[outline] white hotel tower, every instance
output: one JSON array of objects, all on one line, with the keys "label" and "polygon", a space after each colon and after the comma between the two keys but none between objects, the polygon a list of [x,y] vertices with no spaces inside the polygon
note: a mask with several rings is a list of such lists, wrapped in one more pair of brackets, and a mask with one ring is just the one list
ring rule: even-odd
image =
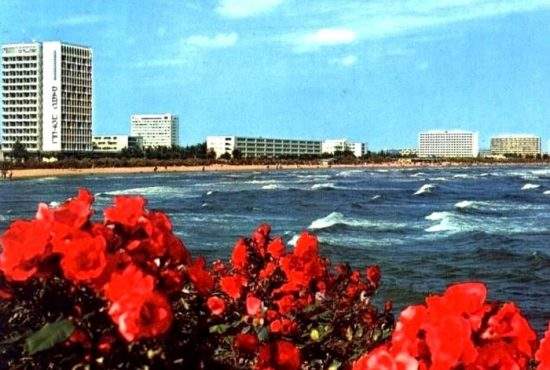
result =
[{"label": "white hotel tower", "polygon": [[457,130],[449,131],[442,131],[437,130],[433,131],[421,132],[419,135],[419,157],[446,158],[468,158],[477,157],[479,153],[478,133]]},{"label": "white hotel tower", "polygon": [[142,145],[144,148],[151,147],[169,147],[179,145],[179,121],[178,116],[170,113],[165,113],[161,114],[135,114],[131,116],[131,136],[140,137],[142,138]]},{"label": "white hotel tower", "polygon": [[91,48],[54,41],[39,43],[39,42],[2,45],[2,151],[10,151],[15,142],[19,141],[30,151],[58,152],[87,151],[92,150],[92,53]]}]

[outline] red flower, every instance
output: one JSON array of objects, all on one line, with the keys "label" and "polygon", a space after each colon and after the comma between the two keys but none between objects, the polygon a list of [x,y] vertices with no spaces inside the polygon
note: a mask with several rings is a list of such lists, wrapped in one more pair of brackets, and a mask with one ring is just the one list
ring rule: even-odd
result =
[{"label": "red flower", "polygon": [[118,223],[125,227],[132,229],[136,227],[138,223],[146,213],[145,207],[146,205],[146,200],[140,196],[116,196],[114,200],[115,206],[105,209],[104,214],[105,223]]},{"label": "red flower", "polygon": [[220,279],[220,289],[226,294],[230,297],[234,299],[238,299],[241,295],[241,291],[242,287],[246,284],[246,279],[239,275],[233,275],[229,276],[225,276]]},{"label": "red flower", "polygon": [[297,323],[289,319],[283,318],[282,319],[278,319],[271,322],[269,326],[270,331],[273,333],[280,333],[284,335],[290,335],[295,332],[298,328]]},{"label": "red flower", "polygon": [[263,255],[271,230],[271,226],[267,224],[262,224],[252,233],[252,237],[251,238],[254,243],[259,250],[262,255]]},{"label": "red flower", "polygon": [[235,336],[234,340],[234,344],[235,348],[241,351],[252,353],[258,349],[259,342],[257,336],[253,334],[244,333],[240,333]]},{"label": "red flower", "polygon": [[128,341],[133,341],[141,338],[157,336],[167,331],[170,326],[172,318],[171,308],[166,298],[161,294],[154,292],[148,292],[143,294],[135,294],[127,295],[122,299],[114,302],[110,308],[109,313],[113,320],[117,325],[122,336]]},{"label": "red flower", "polygon": [[316,236],[304,230],[300,236],[297,241],[294,250],[295,255],[301,258],[305,258],[309,259],[314,257],[318,255],[318,241]]},{"label": "red flower", "polygon": [[384,346],[377,348],[371,352],[362,356],[353,363],[352,370],[418,370],[419,366],[418,361],[404,352],[394,355]]},{"label": "red flower", "polygon": [[79,189],[77,196],[67,201],[58,207],[52,208],[43,203],[39,204],[38,210],[35,218],[48,224],[52,235],[61,238],[70,233],[83,227],[88,222],[92,212],[91,206],[94,199],[90,191],[86,189]]},{"label": "red flower", "polygon": [[204,295],[208,294],[214,285],[214,281],[212,277],[207,269],[205,269],[205,260],[202,258],[197,258],[192,265],[188,266],[187,270],[190,280],[194,283],[195,287],[200,294]]},{"label": "red flower", "polygon": [[544,337],[541,341],[540,345],[535,355],[535,358],[539,363],[537,370],[550,370],[550,323]]},{"label": "red flower", "polygon": [[225,301],[221,298],[214,296],[208,298],[207,303],[208,308],[213,315],[220,316],[224,313],[226,308]]},{"label": "red flower", "polygon": [[285,314],[290,312],[291,311],[296,307],[296,303],[294,297],[291,295],[285,295],[280,299],[276,301],[275,302],[278,307],[281,314]]},{"label": "red flower", "polygon": [[154,280],[152,276],[146,275],[138,268],[134,265],[129,265],[121,272],[116,272],[112,274],[109,281],[104,288],[105,296],[111,301],[115,301],[122,300],[127,295],[143,295],[152,292],[154,288]]},{"label": "red flower", "polygon": [[46,253],[49,240],[49,232],[45,224],[39,221],[15,221],[0,238],[0,244],[2,251],[0,255],[0,269],[8,279],[18,281],[24,281],[31,277],[37,271],[37,260]]},{"label": "red flower", "polygon": [[279,258],[283,256],[285,252],[286,247],[285,246],[283,239],[278,237],[278,238],[273,239],[269,244],[267,250],[270,255],[275,258]]},{"label": "red flower", "polygon": [[262,301],[254,296],[254,295],[249,294],[246,299],[246,304],[247,314],[251,316],[254,316],[260,312],[262,307]]},{"label": "red flower", "polygon": [[532,356],[536,339],[536,335],[525,318],[521,314],[515,303],[505,303],[502,307],[496,314],[489,319],[487,330],[482,334],[482,338],[487,339],[504,339],[513,342],[518,350],[528,357]]},{"label": "red flower", "polygon": [[105,239],[101,236],[93,236],[87,233],[78,233],[74,238],[67,241],[66,243],[60,244],[62,250],[56,249],[55,251],[64,254],[60,264],[66,277],[78,281],[88,281],[99,277],[105,269],[107,264],[106,247]]},{"label": "red flower", "polygon": [[275,356],[274,361],[278,368],[282,370],[296,370],[300,369],[301,363],[301,357],[299,349],[292,343],[284,340],[280,340],[275,343]]},{"label": "red flower", "polygon": [[243,270],[246,268],[248,259],[247,245],[245,239],[239,239],[234,247],[233,252],[231,257],[233,266],[236,270]]},{"label": "red flower", "polygon": [[371,284],[376,288],[379,286],[381,275],[380,267],[377,265],[372,265],[374,266],[369,266],[366,270],[367,279],[368,279]]}]

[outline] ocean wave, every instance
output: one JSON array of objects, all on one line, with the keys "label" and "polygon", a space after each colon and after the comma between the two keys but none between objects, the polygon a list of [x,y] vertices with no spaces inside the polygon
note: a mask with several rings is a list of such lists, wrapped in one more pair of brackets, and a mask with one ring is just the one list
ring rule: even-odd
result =
[{"label": "ocean wave", "polygon": [[531,190],[539,188],[540,186],[539,184],[527,183],[520,189],[523,190]]},{"label": "ocean wave", "polygon": [[293,246],[293,248],[296,244],[300,236],[299,234],[295,234],[287,243],[287,245]]},{"label": "ocean wave", "polygon": [[545,195],[550,195],[550,190],[547,190],[542,193]]},{"label": "ocean wave", "polygon": [[313,184],[311,187],[312,190],[325,189],[335,189],[335,184],[333,183],[316,183],[318,184]]},{"label": "ocean wave", "polygon": [[377,230],[390,230],[403,228],[405,225],[401,224],[384,222],[382,221],[373,221],[364,219],[348,218],[339,212],[333,212],[326,216],[315,220],[309,225],[308,229],[313,230],[318,230],[327,229],[335,226],[342,225],[352,227],[365,228]]},{"label": "ocean wave", "polygon": [[431,193],[435,186],[434,184],[423,184],[414,194],[414,195],[418,195]]},{"label": "ocean wave", "polygon": [[51,201],[49,204],[50,207],[57,207],[61,204],[57,201]]},{"label": "ocean wave", "polygon": [[514,221],[513,219],[504,219],[496,217],[484,217],[476,216],[469,214],[443,211],[441,212],[433,212],[424,218],[428,220],[438,222],[424,230],[429,233],[437,233],[452,234],[464,232],[482,232],[494,235],[503,235],[527,233],[540,233],[547,232],[548,229],[541,227],[537,221],[527,221],[523,218],[519,218]]},{"label": "ocean wave", "polygon": [[109,191],[97,194],[100,196],[107,195],[107,196],[126,195],[141,195],[151,197],[164,197],[168,196],[173,197],[189,197],[189,194],[185,194],[185,190],[181,188],[172,187],[166,186],[152,186],[146,187],[133,188],[117,190]]},{"label": "ocean wave", "polygon": [[426,175],[426,174],[422,172],[418,172],[409,176],[412,177],[421,177]]},{"label": "ocean wave", "polygon": [[376,200],[381,198],[381,195],[375,195],[370,198],[372,200]]},{"label": "ocean wave", "polygon": [[277,189],[280,187],[276,184],[270,184],[262,186],[262,189],[267,190],[272,190]]},{"label": "ocean wave", "polygon": [[473,179],[477,177],[475,175],[460,173],[461,174],[457,174],[453,175],[453,178],[466,179]]},{"label": "ocean wave", "polygon": [[347,171],[342,171],[337,173],[335,176],[342,177],[348,177],[352,176],[356,174],[362,173],[365,171],[361,170],[345,170]]},{"label": "ocean wave", "polygon": [[429,178],[430,181],[448,181],[447,178],[443,177],[436,177],[432,178]]},{"label": "ocean wave", "polygon": [[215,192],[211,190],[207,192],[206,195],[211,195]]}]

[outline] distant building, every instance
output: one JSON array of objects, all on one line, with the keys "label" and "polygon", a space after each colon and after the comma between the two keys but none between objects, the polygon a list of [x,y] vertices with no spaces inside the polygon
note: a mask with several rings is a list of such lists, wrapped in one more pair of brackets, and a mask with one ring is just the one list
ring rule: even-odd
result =
[{"label": "distant building", "polygon": [[331,139],[329,140],[324,140],[321,147],[322,153],[334,154],[336,152],[340,152],[349,151],[353,153],[357,157],[361,157],[367,153],[368,148],[366,143],[355,143],[351,142],[346,139]]},{"label": "distant building", "polygon": [[260,138],[229,136],[209,136],[206,138],[207,150],[213,150],[218,158],[225,153],[232,154],[235,149],[239,150],[243,157],[269,157],[311,155],[320,155],[324,153],[333,154],[338,151],[349,151],[353,152],[355,156],[359,157],[367,153],[367,143],[352,143],[344,139],[330,140],[298,140],[292,139]]},{"label": "distant building", "polygon": [[93,150],[96,152],[119,152],[126,148],[142,148],[142,138],[138,136],[120,135],[107,135],[103,136],[93,136]]},{"label": "distant building", "polygon": [[171,147],[179,144],[179,120],[177,116],[170,113],[166,113],[162,114],[136,114],[131,116],[131,136],[137,136],[141,137],[143,141],[142,143],[143,147]]},{"label": "distant building", "polygon": [[92,149],[92,50],[87,47],[55,41],[41,43],[37,42],[2,45],[2,124],[2,150],[9,152],[18,140],[27,150],[33,152],[39,151],[50,152],[88,151]]},{"label": "distant building", "polygon": [[243,157],[275,157],[289,155],[297,156],[302,155],[321,155],[321,141],[311,140],[272,139],[266,138],[256,138],[232,136],[209,136],[206,138],[207,146],[207,150],[214,150],[217,158],[226,153],[232,154],[235,149],[239,150]]},{"label": "distant building", "polygon": [[542,154],[541,145],[541,138],[533,135],[502,135],[491,138],[491,155],[505,155],[528,156],[536,156]]},{"label": "distant building", "polygon": [[419,149],[418,153],[419,157],[428,158],[468,158],[477,157],[479,153],[478,133],[463,131],[429,131],[419,133]]}]

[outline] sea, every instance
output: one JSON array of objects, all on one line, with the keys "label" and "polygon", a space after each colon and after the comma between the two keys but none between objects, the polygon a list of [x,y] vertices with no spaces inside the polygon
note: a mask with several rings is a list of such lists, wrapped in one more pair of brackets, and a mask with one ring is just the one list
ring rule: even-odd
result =
[{"label": "sea", "polygon": [[34,217],[38,202],[45,202],[53,206],[74,195],[79,187],[89,188],[95,195],[95,208],[98,219],[117,194],[140,194],[148,199],[149,208],[163,210],[170,216],[175,230],[195,256],[203,255],[210,260],[228,257],[236,240],[247,235],[260,223],[271,223],[275,235],[283,236],[291,249],[302,229],[318,234],[322,253],[336,262],[348,262],[356,268],[378,263],[382,270],[382,285],[376,297],[377,301],[393,300],[396,313],[406,305],[420,303],[427,294],[441,292],[451,283],[463,281],[483,281],[489,286],[489,299],[516,301],[538,332],[542,333],[550,318],[550,167],[483,167],[454,168],[386,169],[357,168],[351,169],[281,170],[223,173],[162,173],[57,177],[0,182],[0,230],[4,230],[13,219]]}]

